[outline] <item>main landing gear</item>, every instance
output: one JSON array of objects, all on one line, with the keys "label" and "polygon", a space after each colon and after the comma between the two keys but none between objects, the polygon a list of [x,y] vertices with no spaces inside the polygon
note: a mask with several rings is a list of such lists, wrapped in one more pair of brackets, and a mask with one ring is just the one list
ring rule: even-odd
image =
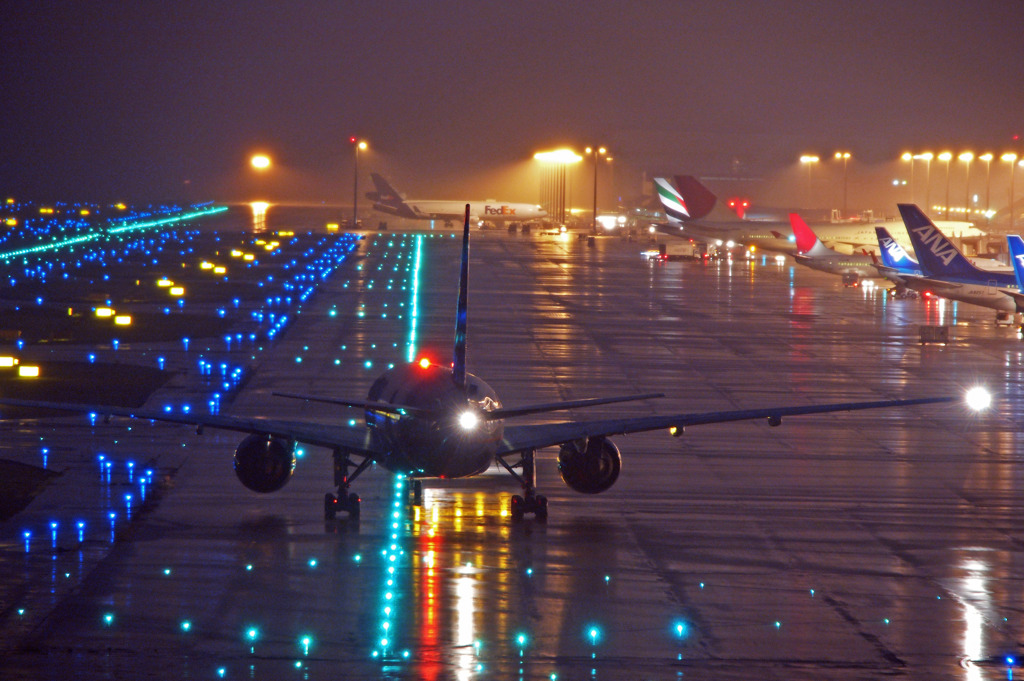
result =
[{"label": "main landing gear", "polygon": [[[536,493],[535,450],[530,449],[521,453],[520,461],[510,465],[499,455],[498,460],[505,469],[523,485],[523,495],[512,495],[510,502],[510,514],[514,520],[520,520],[528,513],[534,514],[537,519],[542,521],[547,519],[547,498]],[[522,474],[516,472],[515,468],[521,468]]]},{"label": "main landing gear", "polygon": [[[338,512],[347,512],[351,519],[358,520],[360,513],[360,506],[361,500],[357,494],[349,491],[350,483],[371,464],[370,457],[365,458],[360,464],[356,465],[349,457],[348,452],[337,448],[333,453],[334,469],[334,482],[337,487],[337,494],[327,493],[324,498],[324,516],[326,520],[333,520]],[[356,467],[350,476],[349,471],[351,467]]]}]

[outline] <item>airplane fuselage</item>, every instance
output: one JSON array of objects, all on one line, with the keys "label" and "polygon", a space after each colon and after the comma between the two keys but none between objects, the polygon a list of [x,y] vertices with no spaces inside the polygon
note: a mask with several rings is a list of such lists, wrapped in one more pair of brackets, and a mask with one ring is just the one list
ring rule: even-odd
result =
[{"label": "airplane fuselage", "polygon": [[376,461],[390,470],[418,477],[456,478],[479,475],[492,464],[503,432],[503,421],[486,420],[485,413],[502,407],[495,392],[486,382],[471,374],[466,374],[465,388],[457,385],[450,368],[434,364],[425,366],[416,363],[397,366],[382,374],[369,389],[369,401],[392,404],[399,408],[396,412],[366,409],[366,422],[382,443],[385,455]]},{"label": "airplane fuselage", "polygon": [[[401,208],[383,203],[375,203],[374,208],[379,211],[411,219],[427,219],[451,222],[462,220],[467,202],[428,200],[406,200]],[[541,219],[547,216],[547,212],[535,205],[523,203],[506,203],[491,201],[475,201],[469,202],[471,218],[476,221],[493,222],[524,222]]]}]

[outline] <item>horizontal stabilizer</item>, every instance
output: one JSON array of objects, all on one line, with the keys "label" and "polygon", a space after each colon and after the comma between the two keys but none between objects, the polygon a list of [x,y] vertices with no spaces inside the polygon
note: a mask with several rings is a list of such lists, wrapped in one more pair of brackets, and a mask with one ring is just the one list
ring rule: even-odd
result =
[{"label": "horizontal stabilizer", "polygon": [[433,412],[420,408],[384,402],[373,401],[344,400],[335,398],[280,392],[274,391],[272,395],[280,397],[332,404],[341,406],[365,409],[401,415],[428,415]]}]

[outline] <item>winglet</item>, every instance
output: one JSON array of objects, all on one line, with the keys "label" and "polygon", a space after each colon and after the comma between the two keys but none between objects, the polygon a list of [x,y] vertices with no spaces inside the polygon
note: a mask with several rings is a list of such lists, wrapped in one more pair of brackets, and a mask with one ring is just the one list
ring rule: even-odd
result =
[{"label": "winglet", "polygon": [[453,380],[458,387],[464,387],[466,382],[466,351],[467,329],[468,281],[470,218],[470,204],[466,204],[458,301],[456,314],[455,337],[453,356]]}]

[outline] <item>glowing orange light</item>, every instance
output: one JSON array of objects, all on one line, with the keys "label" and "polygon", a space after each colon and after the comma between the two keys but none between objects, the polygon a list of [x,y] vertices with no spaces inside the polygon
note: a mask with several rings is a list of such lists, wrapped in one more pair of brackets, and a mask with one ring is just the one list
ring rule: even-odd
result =
[{"label": "glowing orange light", "polygon": [[421,368],[426,369],[430,367],[431,363],[429,359],[425,358],[421,358],[418,363]]}]

